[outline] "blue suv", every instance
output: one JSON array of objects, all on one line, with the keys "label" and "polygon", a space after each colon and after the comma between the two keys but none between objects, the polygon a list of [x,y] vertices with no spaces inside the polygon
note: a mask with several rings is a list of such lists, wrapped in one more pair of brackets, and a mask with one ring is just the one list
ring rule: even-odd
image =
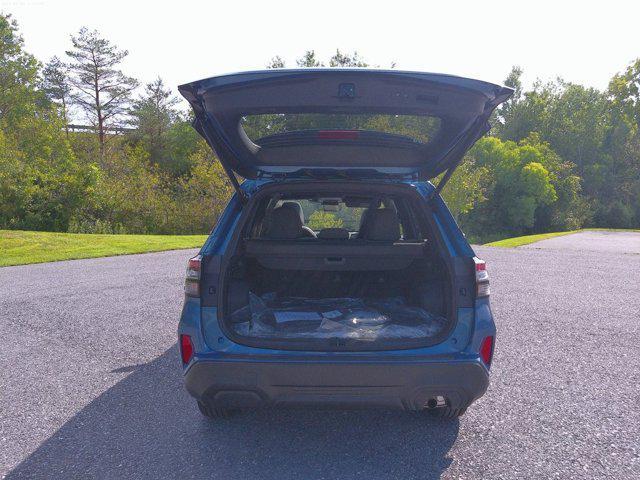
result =
[{"label": "blue suv", "polygon": [[374,406],[426,411],[447,418],[458,417],[487,390],[496,329],[489,304],[489,282],[484,262],[476,257],[439,194],[466,152],[490,127],[488,121],[496,107],[513,93],[509,88],[467,78],[418,72],[350,69],[308,69],[256,71],[215,77],[179,86],[194,110],[194,128],[214,150],[236,191],[198,255],[187,262],[185,297],[178,334],[186,387],[206,417],[220,417],[238,409],[283,405]]}]

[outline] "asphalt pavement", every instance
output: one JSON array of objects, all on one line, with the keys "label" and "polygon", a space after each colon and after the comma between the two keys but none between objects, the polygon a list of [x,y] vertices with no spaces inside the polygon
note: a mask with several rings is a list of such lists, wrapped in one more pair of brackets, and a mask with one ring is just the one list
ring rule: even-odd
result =
[{"label": "asphalt pavement", "polygon": [[578,252],[607,252],[616,253],[620,252],[636,254],[640,254],[640,231],[597,231],[583,231],[573,234],[560,236],[541,241],[525,246],[525,248],[560,250]]},{"label": "asphalt pavement", "polygon": [[593,254],[574,248],[477,248],[478,255],[486,260],[492,283],[492,306],[499,328],[490,389],[460,420],[442,421],[417,413],[387,411],[259,410],[216,421],[204,420],[183,387],[176,343],[176,326],[182,302],[182,282],[185,263],[192,250],[0,268],[0,478],[142,478],[301,479],[464,478],[640,478],[640,255],[633,254],[633,243],[617,239],[623,247]]}]

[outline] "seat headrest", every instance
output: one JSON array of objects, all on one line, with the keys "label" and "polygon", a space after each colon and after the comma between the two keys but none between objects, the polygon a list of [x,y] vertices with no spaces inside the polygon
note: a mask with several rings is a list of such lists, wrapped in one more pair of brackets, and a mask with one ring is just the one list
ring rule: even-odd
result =
[{"label": "seat headrest", "polygon": [[368,240],[381,241],[388,241],[392,242],[400,239],[400,223],[397,214],[393,209],[387,208],[370,210],[367,216],[367,226],[365,234],[365,238]]},{"label": "seat headrest", "polygon": [[371,208],[367,208],[362,214],[361,216],[359,228],[357,236],[359,238],[366,238],[366,234],[368,229],[369,217],[370,213],[373,209]]},{"label": "seat headrest", "polygon": [[302,225],[303,224],[305,223],[304,213],[302,207],[298,202],[292,201],[286,201],[282,203],[281,207],[285,207],[295,209],[298,213],[300,217]]},{"label": "seat headrest", "polygon": [[317,238],[322,239],[329,239],[348,240],[350,235],[349,236],[349,231],[343,228],[323,228],[318,232]]},{"label": "seat headrest", "polygon": [[293,239],[301,237],[303,223],[300,213],[295,207],[293,202],[288,202],[279,207],[275,208],[270,214],[266,231],[266,237],[277,239]]}]

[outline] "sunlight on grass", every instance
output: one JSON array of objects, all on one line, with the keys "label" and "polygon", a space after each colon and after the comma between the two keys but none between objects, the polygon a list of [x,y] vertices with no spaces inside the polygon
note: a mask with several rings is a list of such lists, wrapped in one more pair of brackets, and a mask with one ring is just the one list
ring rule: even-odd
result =
[{"label": "sunlight on grass", "polygon": [[207,235],[118,235],[96,234],[77,234],[46,232],[22,231],[0,230],[0,266],[8,266],[56,261],[99,257],[201,247]]},{"label": "sunlight on grass", "polygon": [[516,237],[505,239],[484,244],[486,246],[511,248],[529,244],[555,237],[562,236],[585,231],[598,231],[621,232],[639,232],[640,230],[630,229],[618,229],[596,228],[587,228],[585,229],[562,232],[556,232]]},{"label": "sunlight on grass", "polygon": [[516,247],[529,244],[543,240],[555,237],[560,236],[576,233],[578,231],[569,231],[565,232],[557,232],[524,236],[505,239],[485,244],[486,246],[501,247]]}]

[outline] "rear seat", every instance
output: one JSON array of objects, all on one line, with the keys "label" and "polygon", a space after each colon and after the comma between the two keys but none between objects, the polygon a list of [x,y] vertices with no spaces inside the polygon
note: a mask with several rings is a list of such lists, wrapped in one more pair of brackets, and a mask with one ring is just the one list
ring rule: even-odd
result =
[{"label": "rear seat", "polygon": [[295,202],[286,202],[271,212],[266,231],[266,238],[245,240],[245,254],[251,258],[256,258],[263,267],[275,269],[310,270],[396,270],[407,268],[415,259],[425,257],[425,245],[423,241],[409,242],[401,241],[401,231],[399,218],[395,210],[390,208],[380,208],[370,209],[367,213],[367,217],[361,226],[365,229],[363,238],[351,238],[348,230],[341,228],[327,228],[320,230],[315,240],[303,240],[308,237],[303,228],[301,213],[297,210]]},{"label": "rear seat", "polygon": [[318,239],[333,240],[347,240],[351,237],[349,231],[343,228],[324,228],[319,231],[317,237]]},{"label": "rear seat", "polygon": [[316,238],[316,234],[309,228],[304,225],[304,215],[301,206],[296,202],[284,202],[281,206],[274,209],[269,215],[265,233],[266,238],[275,239],[287,240],[303,238]]},{"label": "rear seat", "polygon": [[399,240],[401,236],[400,231],[400,222],[396,212],[392,209],[388,208],[369,210],[367,215],[364,238],[371,241],[379,241],[394,242]]}]

